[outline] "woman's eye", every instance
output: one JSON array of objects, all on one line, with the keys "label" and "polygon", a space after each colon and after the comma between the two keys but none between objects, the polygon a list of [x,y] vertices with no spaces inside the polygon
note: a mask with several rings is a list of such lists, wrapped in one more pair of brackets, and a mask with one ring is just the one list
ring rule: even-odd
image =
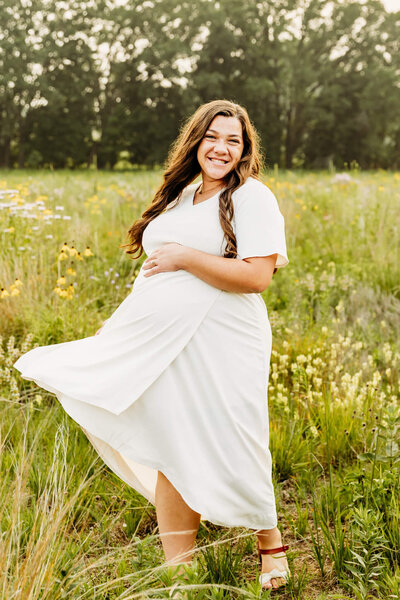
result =
[{"label": "woman's eye", "polygon": [[231,141],[230,139],[230,143],[238,144],[239,142],[240,141],[236,139],[232,139]]},{"label": "woman's eye", "polygon": [[205,138],[210,139],[215,139],[215,136],[214,136],[210,134],[207,134],[206,133]]}]

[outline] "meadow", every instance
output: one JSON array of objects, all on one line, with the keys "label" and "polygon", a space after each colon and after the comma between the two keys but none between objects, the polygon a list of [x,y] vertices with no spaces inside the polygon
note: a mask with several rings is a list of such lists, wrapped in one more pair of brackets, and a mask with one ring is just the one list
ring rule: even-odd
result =
[{"label": "meadow", "polygon": [[[154,507],[106,468],[77,424],[63,410],[53,395],[22,379],[12,365],[20,355],[36,345],[54,344],[92,335],[129,292],[145,255],[134,261],[119,246],[127,241],[126,232],[150,201],[161,179],[161,171],[138,170],[134,172],[8,171],[0,172],[0,478],[0,600],[103,600],[140,598],[251,599],[260,598],[255,536],[249,529],[220,527],[206,521],[200,525],[194,564],[173,590],[173,572],[164,566]],[[293,575],[287,585],[272,596],[300,600],[400,598],[400,406],[399,381],[400,345],[400,174],[386,171],[362,172],[356,168],[343,173],[270,170],[261,179],[274,191],[284,215],[290,264],[276,274],[264,294],[274,338],[269,384],[270,444],[279,522]]]}]

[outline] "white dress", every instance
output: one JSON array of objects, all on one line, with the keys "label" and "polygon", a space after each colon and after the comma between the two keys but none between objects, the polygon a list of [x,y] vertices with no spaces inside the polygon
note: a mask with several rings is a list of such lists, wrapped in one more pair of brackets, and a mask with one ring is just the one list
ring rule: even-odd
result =
[{"label": "white dress", "polygon": [[[206,519],[218,525],[269,529],[277,525],[269,443],[267,387],[271,346],[271,331],[265,304],[260,294],[227,292],[210,285],[185,270],[160,273],[145,277],[146,270],[141,269],[131,291],[106,322],[100,333],[83,339],[35,348],[21,356],[14,364],[24,378],[55,394],[67,413],[80,425],[104,462],[123,480],[154,504],[157,470],[162,471],[190,507]],[[165,242],[176,242],[215,255],[223,256],[225,243],[218,216],[218,195],[193,206],[196,184],[192,184],[161,214],[148,224],[143,235],[143,247],[148,256]],[[287,265],[284,221],[273,193],[260,181],[249,177],[244,185],[233,193],[234,213],[233,225],[236,236],[239,258],[278,254],[277,267]]]}]

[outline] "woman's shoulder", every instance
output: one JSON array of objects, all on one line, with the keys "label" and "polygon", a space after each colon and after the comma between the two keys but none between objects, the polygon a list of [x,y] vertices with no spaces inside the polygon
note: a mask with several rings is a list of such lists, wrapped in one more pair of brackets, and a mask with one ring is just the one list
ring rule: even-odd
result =
[{"label": "woman's shoulder", "polygon": [[250,199],[255,197],[266,200],[276,200],[274,193],[270,189],[269,187],[260,180],[250,175],[243,184],[237,189],[233,192],[232,197],[237,203],[241,203],[247,199]]}]

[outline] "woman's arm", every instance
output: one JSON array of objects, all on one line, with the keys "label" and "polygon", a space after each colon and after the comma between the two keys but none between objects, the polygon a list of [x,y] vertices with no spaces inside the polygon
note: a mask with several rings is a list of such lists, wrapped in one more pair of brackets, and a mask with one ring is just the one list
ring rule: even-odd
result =
[{"label": "woman's arm", "polygon": [[242,260],[218,256],[200,251],[193,248],[187,248],[182,263],[182,268],[203,280],[207,283],[224,291],[240,293],[259,293],[266,289],[271,281],[277,258],[277,254],[264,257],[256,257],[246,258]]},{"label": "woman's arm", "polygon": [[142,267],[145,272],[144,277],[155,276],[159,273],[168,271],[185,270],[215,287],[226,291],[240,293],[259,293],[268,287],[272,277],[277,257],[277,253],[267,256],[246,258],[242,260],[234,258],[227,258],[208,253],[173,242],[163,243],[159,248],[152,252],[144,262]]}]

